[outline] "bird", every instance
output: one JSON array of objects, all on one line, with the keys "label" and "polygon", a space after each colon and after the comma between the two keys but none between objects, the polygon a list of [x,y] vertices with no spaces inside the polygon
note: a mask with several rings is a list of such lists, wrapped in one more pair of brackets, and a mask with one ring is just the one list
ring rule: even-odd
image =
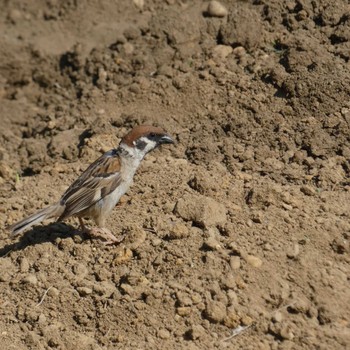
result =
[{"label": "bird", "polygon": [[[133,178],[143,159],[152,150],[163,144],[174,144],[173,140],[166,131],[159,127],[148,125],[140,125],[135,127],[124,136],[117,147],[106,152],[91,164],[69,187],[64,193],[58,202],[46,207],[14,224],[7,228],[12,236],[16,236],[47,219],[55,218],[58,223],[70,217],[77,217],[79,221],[81,230],[93,238],[98,238],[104,240],[106,244],[113,244],[120,243],[124,237],[116,237],[106,226],[106,220],[123,195],[127,192],[133,182]],[[91,218],[97,226],[89,229],[84,224],[83,218]]]}]

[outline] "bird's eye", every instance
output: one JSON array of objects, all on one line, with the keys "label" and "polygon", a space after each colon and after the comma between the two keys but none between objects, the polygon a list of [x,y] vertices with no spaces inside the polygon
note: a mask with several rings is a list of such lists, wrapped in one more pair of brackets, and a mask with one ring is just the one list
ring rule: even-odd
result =
[{"label": "bird's eye", "polygon": [[152,132],[148,135],[152,138],[155,138],[156,136],[156,134]]}]

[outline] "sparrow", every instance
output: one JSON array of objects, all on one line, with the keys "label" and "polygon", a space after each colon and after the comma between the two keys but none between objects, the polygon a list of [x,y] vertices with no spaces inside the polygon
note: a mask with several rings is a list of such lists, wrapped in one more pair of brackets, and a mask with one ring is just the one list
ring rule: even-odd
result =
[{"label": "sparrow", "polygon": [[[81,229],[91,237],[96,238],[103,238],[108,244],[118,243],[125,237],[117,238],[105,225],[107,218],[122,196],[126,193],[133,181],[133,177],[145,155],[160,145],[165,144],[174,144],[173,140],[162,128],[146,125],[142,125],[134,128],[122,138],[118,147],[110,150],[105,153],[91,164],[69,187],[62,196],[58,202],[41,210],[26,218],[8,227],[12,236],[17,235],[25,231],[47,219],[55,218],[59,222],[71,217],[78,217]],[[84,224],[83,218],[89,218],[93,219],[97,226],[88,230]]]}]

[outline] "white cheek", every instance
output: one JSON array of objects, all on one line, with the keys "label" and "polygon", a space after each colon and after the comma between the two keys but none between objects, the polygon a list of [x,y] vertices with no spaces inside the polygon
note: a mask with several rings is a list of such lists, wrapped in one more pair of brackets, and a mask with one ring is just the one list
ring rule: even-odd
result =
[{"label": "white cheek", "polygon": [[156,142],[152,141],[150,141],[148,140],[147,144],[144,150],[145,152],[146,153],[152,150],[156,147]]}]

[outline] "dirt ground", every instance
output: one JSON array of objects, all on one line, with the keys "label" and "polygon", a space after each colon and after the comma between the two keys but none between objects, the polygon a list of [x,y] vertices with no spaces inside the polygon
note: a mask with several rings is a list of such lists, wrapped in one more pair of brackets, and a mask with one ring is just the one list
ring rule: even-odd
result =
[{"label": "dirt ground", "polygon": [[[272,0],[226,1],[208,6],[208,2],[179,0],[36,0],[2,0],[0,16],[0,285],[0,340],[2,349],[291,349],[344,349],[350,346],[349,238],[350,234],[350,9],[346,0]],[[106,246],[79,233],[76,219],[63,223],[39,226],[15,239],[9,237],[6,226],[57,200],[74,179],[103,152],[117,145],[121,137],[135,125],[147,123],[164,127],[176,140],[176,145],[164,147],[147,156],[137,174],[134,185],[114,211],[107,224],[116,236],[126,232],[126,240],[118,246]]]}]

